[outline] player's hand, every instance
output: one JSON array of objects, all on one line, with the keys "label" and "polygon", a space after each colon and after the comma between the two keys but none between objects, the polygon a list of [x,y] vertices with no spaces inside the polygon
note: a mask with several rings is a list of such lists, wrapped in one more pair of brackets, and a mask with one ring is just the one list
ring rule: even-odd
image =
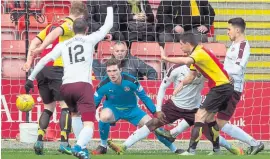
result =
[{"label": "player's hand", "polygon": [[162,60],[166,60],[167,56],[166,58],[165,52],[162,46],[160,46],[161,58]]},{"label": "player's hand", "polygon": [[180,92],[182,90],[183,86],[183,82],[181,81],[180,81],[177,87],[178,88],[175,88],[173,92],[173,96],[177,96],[175,95]]},{"label": "player's hand", "polygon": [[30,70],[31,66],[32,63],[30,62],[26,62],[21,69],[26,72],[28,72]]},{"label": "player's hand", "polygon": [[25,87],[26,94],[27,93],[29,93],[31,89],[33,89],[34,88],[33,81],[32,81],[28,79],[26,82]]},{"label": "player's hand", "polygon": [[166,117],[164,113],[161,111],[159,111],[155,113],[155,115],[158,119],[162,121],[165,120],[165,116]]},{"label": "player's hand", "polygon": [[208,31],[208,28],[206,26],[202,25],[198,27],[197,28],[198,32],[204,33]]},{"label": "player's hand", "polygon": [[138,13],[137,16],[137,20],[139,21],[143,21],[147,19],[147,16],[143,13]]},{"label": "player's hand", "polygon": [[184,29],[180,26],[178,24],[176,27],[175,25],[174,31],[177,33],[184,33]]},{"label": "player's hand", "polygon": [[39,47],[31,51],[31,56],[35,56],[40,54],[43,50],[43,49]]},{"label": "player's hand", "polygon": [[105,36],[105,40],[110,41],[112,40],[112,34],[108,34]]}]

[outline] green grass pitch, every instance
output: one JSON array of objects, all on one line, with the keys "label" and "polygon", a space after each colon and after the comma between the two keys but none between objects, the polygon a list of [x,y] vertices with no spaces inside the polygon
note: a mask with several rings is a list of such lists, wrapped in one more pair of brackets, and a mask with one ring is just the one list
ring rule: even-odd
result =
[{"label": "green grass pitch", "polygon": [[[132,150],[128,151],[123,155],[117,155],[112,151],[111,150],[107,153],[109,154],[96,156],[91,155],[91,159],[183,159],[187,158],[194,159],[270,159],[270,152],[268,151],[264,151],[254,156],[248,156],[246,155],[242,156],[238,156],[232,155],[227,152],[223,151],[223,155],[215,156],[207,156],[208,151],[198,151],[197,155],[195,156],[180,156],[176,154],[173,154],[167,151],[148,150],[142,151],[138,151]],[[19,149],[2,149],[2,159],[76,159],[76,157],[68,155],[65,155],[60,153],[55,150],[50,150],[46,149],[45,154],[46,155],[39,156],[35,155],[34,152],[28,149],[27,150]]]}]

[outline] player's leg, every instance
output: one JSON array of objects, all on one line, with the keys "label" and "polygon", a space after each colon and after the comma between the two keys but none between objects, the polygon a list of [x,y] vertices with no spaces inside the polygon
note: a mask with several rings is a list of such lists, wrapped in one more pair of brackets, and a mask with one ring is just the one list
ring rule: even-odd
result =
[{"label": "player's leg", "polygon": [[101,141],[100,145],[94,150],[92,152],[93,155],[106,154],[107,152],[107,145],[110,128],[110,124],[113,123],[117,122],[116,121],[115,115],[117,115],[117,110],[116,110],[112,108],[103,108],[101,112],[100,112],[99,129],[99,130]]},{"label": "player's leg", "polygon": [[217,115],[217,122],[220,129],[222,131],[227,134],[233,138],[234,138],[248,144],[250,147],[250,151],[246,152],[249,154],[253,154],[252,155],[256,154],[264,149],[264,145],[263,143],[256,140],[251,136],[248,134],[243,130],[237,126],[228,123],[228,122],[233,115],[235,111],[238,102],[239,102],[241,95],[241,93],[236,91],[235,90],[232,96],[229,101],[228,100],[227,106],[224,110],[220,111]]},{"label": "player's leg", "polygon": [[83,128],[83,123],[81,119],[81,116],[79,112],[71,112],[72,124],[72,128],[73,132],[75,135],[76,140],[77,140],[80,132]]},{"label": "player's leg", "polygon": [[48,86],[48,80],[44,75],[44,71],[46,71],[46,68],[44,68],[37,76],[38,87],[39,93],[41,97],[44,104],[44,109],[39,119],[39,121],[38,126],[39,124],[38,131],[38,137],[37,141],[34,145],[34,149],[36,154],[38,155],[42,155],[43,153],[43,138],[50,121],[50,117],[52,116],[53,112],[55,109],[56,104],[55,102]]},{"label": "player's leg", "polygon": [[60,118],[59,123],[61,131],[60,135],[61,139],[61,142],[59,146],[58,151],[63,153],[71,155],[71,147],[68,140],[69,138],[69,134],[71,131],[71,114],[67,105],[64,101],[62,96],[60,93],[60,88],[62,84],[63,70],[62,68],[56,67],[49,67],[48,75],[49,81],[49,87],[50,91],[54,98],[54,100],[59,102],[61,109]]},{"label": "player's leg", "polygon": [[[96,110],[93,97],[93,89],[91,85],[87,83],[82,82],[78,82],[78,83],[65,84],[61,86],[61,94],[62,94],[65,101],[70,109],[71,112],[79,112],[81,113],[81,118],[83,122],[83,128],[80,132],[78,139],[75,146],[72,149],[72,154],[78,158],[81,159],[89,159],[89,154],[87,149],[86,146],[88,143],[92,138],[94,129],[95,113]],[[78,111],[73,110],[77,108]]]}]

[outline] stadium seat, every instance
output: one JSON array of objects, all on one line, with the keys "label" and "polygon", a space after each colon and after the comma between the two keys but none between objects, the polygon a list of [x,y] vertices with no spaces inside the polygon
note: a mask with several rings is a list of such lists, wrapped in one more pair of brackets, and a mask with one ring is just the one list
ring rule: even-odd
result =
[{"label": "stadium seat", "polygon": [[167,56],[170,57],[177,57],[186,56],[188,55],[181,50],[181,46],[180,43],[168,42],[166,42],[164,48],[164,50]]},{"label": "stadium seat", "polygon": [[131,55],[136,56],[142,59],[161,60],[160,59],[160,51],[159,44],[156,42],[133,42],[131,46],[131,47],[130,51]]},{"label": "stadium seat", "polygon": [[21,57],[25,57],[25,50],[26,52],[25,45],[25,41],[21,40],[3,40],[1,41],[2,57],[7,55],[8,56],[16,57],[20,56]]},{"label": "stadium seat", "polygon": [[97,56],[98,59],[101,59],[106,58],[107,59],[111,57],[113,49],[113,45],[116,43],[113,41],[102,41],[98,43]]},{"label": "stadium seat", "polygon": [[226,53],[227,49],[225,44],[221,43],[203,43],[203,46],[213,52],[213,54],[214,54],[222,61],[223,61],[226,55]]},{"label": "stadium seat", "polygon": [[161,79],[162,75],[161,76],[162,70],[162,65],[161,61],[153,60],[144,60],[145,63],[151,66],[156,70],[158,77],[159,81]]},{"label": "stadium seat", "polygon": [[16,31],[16,27],[15,23],[12,22],[10,18],[10,14],[1,14],[1,31]]},{"label": "stadium seat", "polygon": [[158,79],[161,79],[161,75],[162,65],[160,57],[160,48],[158,43],[156,42],[134,42],[131,44],[131,48],[130,51],[131,55],[135,56],[139,58],[151,66],[157,71],[158,75]]},{"label": "stadium seat", "polygon": [[68,16],[70,11],[70,7],[68,5],[54,4],[45,4],[43,7],[43,12],[47,18],[48,19],[48,23],[56,22]]},{"label": "stadium seat", "polygon": [[[29,32],[28,34],[29,38],[28,36],[29,40],[30,43],[31,41],[32,40],[36,37],[39,32]],[[27,32],[23,31],[20,36],[20,40],[25,40],[26,38],[26,33]]]},{"label": "stadium seat", "polygon": [[22,68],[22,67],[25,62],[25,59],[23,58],[10,58],[2,57],[2,78],[5,79],[5,78],[8,79],[13,78],[18,79],[16,78],[21,78],[25,79],[26,77],[26,73],[20,69]]},{"label": "stadium seat", "polygon": [[16,40],[16,35],[14,31],[1,31],[1,36],[2,36],[1,40]]},{"label": "stadium seat", "polygon": [[[39,31],[43,29],[48,25],[47,19],[44,15],[44,19],[39,18],[41,19],[39,20],[44,23],[40,23],[35,19],[35,17],[34,16],[30,16],[29,19],[30,23],[29,28],[29,30],[34,31]],[[18,30],[19,32],[23,32],[25,29],[25,18],[23,15],[18,21]],[[44,22],[42,21],[44,20]]]}]

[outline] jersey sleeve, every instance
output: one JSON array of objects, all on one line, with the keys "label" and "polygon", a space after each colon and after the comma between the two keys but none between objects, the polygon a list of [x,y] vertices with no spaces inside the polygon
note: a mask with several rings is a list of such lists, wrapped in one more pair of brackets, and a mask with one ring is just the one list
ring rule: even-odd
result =
[{"label": "jersey sleeve", "polygon": [[36,37],[42,42],[45,40],[47,33],[47,28],[48,30],[51,26],[51,24],[49,25],[39,33]]},{"label": "jersey sleeve", "polygon": [[143,88],[139,83],[137,80],[135,83],[136,87],[135,85],[136,89],[136,94],[145,105],[149,111],[153,114],[156,112],[156,108],[153,102],[147,95]]},{"label": "jersey sleeve", "polygon": [[176,78],[175,75],[174,71],[173,70],[173,65],[169,70],[168,72],[162,81],[158,91],[156,102],[157,100],[157,104],[156,109],[158,111],[162,111],[161,110],[162,105],[166,90],[174,80]]},{"label": "jersey sleeve", "polygon": [[194,65],[192,63],[189,68],[191,71],[196,71],[196,69]]},{"label": "jersey sleeve", "polygon": [[204,54],[203,52],[199,51],[194,51],[190,56],[194,61],[194,63],[199,63],[203,60]]},{"label": "jersey sleeve", "polygon": [[73,35],[73,23],[69,21],[67,21],[60,25],[61,29],[62,27],[63,32],[62,36],[69,36]]},{"label": "jersey sleeve", "polygon": [[99,85],[96,90],[94,94],[94,101],[97,108],[99,105],[100,105],[101,101],[105,94],[103,90],[103,87]]},{"label": "jersey sleeve", "polygon": [[236,64],[237,64],[243,67],[244,69],[246,67],[250,54],[250,47],[248,46],[246,46],[243,51],[243,56],[242,57],[237,59]]}]

